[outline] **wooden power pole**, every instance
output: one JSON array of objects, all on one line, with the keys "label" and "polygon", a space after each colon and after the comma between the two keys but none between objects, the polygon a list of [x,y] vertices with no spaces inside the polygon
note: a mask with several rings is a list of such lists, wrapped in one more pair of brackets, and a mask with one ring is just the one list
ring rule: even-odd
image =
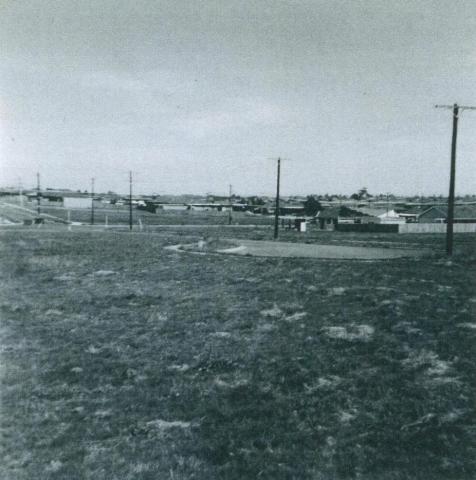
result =
[{"label": "wooden power pole", "polygon": [[279,211],[280,183],[280,168],[281,160],[279,157],[277,160],[277,187],[276,191],[275,212],[274,237],[275,241],[278,237],[279,227]]},{"label": "wooden power pole", "polygon": [[91,178],[91,225],[94,225],[94,187],[95,179],[93,178]]},{"label": "wooden power pole", "polygon": [[232,223],[232,186],[230,183],[229,188],[229,209],[228,224],[231,225]]},{"label": "wooden power pole", "polygon": [[40,181],[40,174],[41,173],[37,172],[37,214],[39,218],[41,214],[41,205],[40,207],[41,199],[40,201],[41,196]]},{"label": "wooden power pole", "polygon": [[451,153],[450,180],[448,201],[447,220],[446,243],[446,252],[448,256],[451,256],[453,252],[453,233],[454,213],[455,191],[456,154],[457,134],[459,112],[466,109],[469,110],[476,110],[476,107],[466,106],[459,106],[455,103],[454,105],[437,105],[434,107],[439,108],[452,109],[453,113],[453,121],[452,136]]},{"label": "wooden power pole", "polygon": [[129,174],[129,221],[129,230],[132,231],[133,222],[132,205],[132,171],[130,171]]}]

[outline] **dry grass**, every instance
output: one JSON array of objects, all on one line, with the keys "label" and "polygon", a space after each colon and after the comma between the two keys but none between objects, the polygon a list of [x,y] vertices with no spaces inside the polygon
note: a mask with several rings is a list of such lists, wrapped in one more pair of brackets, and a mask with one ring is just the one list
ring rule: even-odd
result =
[{"label": "dry grass", "polygon": [[[473,479],[476,475],[474,434],[475,308],[475,243],[457,242],[458,253],[450,263],[437,252],[431,259],[401,259],[382,262],[355,262],[198,255],[162,250],[163,246],[183,242],[183,231],[157,235],[25,229],[1,232],[1,399],[2,457],[0,477],[10,480],[51,479],[257,479]],[[326,235],[321,241],[402,241],[402,237]],[[204,230],[189,233],[193,242],[208,235]],[[435,237],[419,237],[428,247]]]}]

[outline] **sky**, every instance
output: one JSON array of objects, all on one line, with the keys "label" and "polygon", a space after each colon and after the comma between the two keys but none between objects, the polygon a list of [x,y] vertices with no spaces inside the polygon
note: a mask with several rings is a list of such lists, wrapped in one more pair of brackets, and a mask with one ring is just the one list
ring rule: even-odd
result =
[{"label": "sky", "polygon": [[[136,193],[204,193],[227,194],[230,183],[234,193],[272,195],[276,187],[276,157],[282,160],[282,195],[339,193],[352,194],[365,185],[370,193],[419,194],[448,194],[452,117],[451,110],[435,109],[434,104],[476,105],[476,2],[472,0],[379,0],[94,0],[0,0],[0,185],[33,187],[40,171],[42,187],[89,190],[94,176],[96,191],[128,192],[128,171],[132,171]],[[459,119],[456,186],[456,194],[476,193],[476,111],[462,111]]]}]

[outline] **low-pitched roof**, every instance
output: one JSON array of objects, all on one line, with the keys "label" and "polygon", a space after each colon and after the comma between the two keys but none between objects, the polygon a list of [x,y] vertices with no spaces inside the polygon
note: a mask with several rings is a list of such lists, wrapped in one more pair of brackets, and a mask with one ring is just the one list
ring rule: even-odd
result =
[{"label": "low-pitched roof", "polygon": [[454,214],[455,218],[462,219],[476,219],[476,206],[474,205],[459,205],[455,206]]},{"label": "low-pitched roof", "polygon": [[[476,219],[476,205],[456,205],[454,208],[454,219]],[[441,214],[441,218],[447,218],[447,208],[444,206],[432,206],[420,214],[420,217],[431,211],[434,210]]]},{"label": "low-pitched roof", "polygon": [[364,214],[356,210],[350,208],[346,206],[336,206],[334,207],[327,207],[322,210],[318,211],[317,217],[325,219],[343,217],[359,217],[364,216]]},{"label": "low-pitched roof", "polygon": [[396,212],[392,209],[388,210],[387,208],[379,208],[363,207],[359,207],[357,210],[362,213],[369,216],[379,217],[380,216],[395,216],[397,215],[392,215],[392,211],[394,213]]}]

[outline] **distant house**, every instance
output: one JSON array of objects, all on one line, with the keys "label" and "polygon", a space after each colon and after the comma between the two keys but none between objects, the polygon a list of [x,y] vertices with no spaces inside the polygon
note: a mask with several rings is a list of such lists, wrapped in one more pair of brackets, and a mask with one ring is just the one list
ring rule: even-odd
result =
[{"label": "distant house", "polygon": [[249,206],[247,204],[243,203],[233,203],[232,206],[232,211],[239,212],[244,212],[248,210],[249,210]]},{"label": "distant house", "polygon": [[265,206],[259,206],[255,207],[251,207],[250,211],[255,214],[268,215],[272,213],[270,212],[274,212],[274,208],[272,211],[269,207]]},{"label": "distant house", "polygon": [[356,220],[359,224],[364,215],[364,214],[358,211],[345,206],[336,206],[334,207],[329,207],[325,208],[317,213],[316,218],[318,222],[321,229],[334,229],[337,224],[342,223],[356,223]]},{"label": "distant house", "polygon": [[206,198],[207,203],[222,203],[220,204],[226,203],[230,203],[230,198],[234,199],[236,197],[234,196],[231,197],[227,196],[221,196],[209,194]]},{"label": "distant house", "polygon": [[163,203],[159,203],[161,204],[157,204],[157,208],[166,211],[184,211],[190,209],[189,205],[183,204]]},{"label": "distant house", "polygon": [[56,192],[52,192],[47,190],[48,191],[41,192],[41,195],[42,203],[45,203],[45,201],[55,203],[62,203],[64,199],[64,194]]},{"label": "distant house", "polygon": [[[446,223],[447,219],[447,208],[444,206],[433,206],[421,213],[418,217],[418,223]],[[476,223],[476,205],[456,205],[454,208],[454,223]]]},{"label": "distant house", "polygon": [[454,212],[454,223],[476,223],[476,205],[456,205]]},{"label": "distant house", "polygon": [[293,229],[303,233],[306,232],[308,219],[310,220],[308,217],[291,215],[285,215],[283,216],[279,216],[279,220],[281,223],[281,227],[289,230]]},{"label": "distant house", "polygon": [[368,223],[391,224],[398,224],[405,223],[405,219],[399,216],[399,214],[394,210],[381,209],[373,208],[363,207],[356,210],[360,212],[366,216],[362,217],[361,223]]},{"label": "distant house", "polygon": [[301,216],[305,214],[305,209],[303,205],[285,205],[279,207],[279,215],[284,215],[282,216],[290,215]]},{"label": "distant house", "polygon": [[414,223],[418,221],[418,216],[425,211],[426,208],[421,206],[404,206],[396,209],[398,216],[404,219],[406,223]]},{"label": "distant house", "polygon": [[61,205],[65,208],[69,209],[84,208],[91,208],[92,202],[92,197],[86,193],[48,189],[47,190],[39,192],[34,191],[27,194],[28,201],[36,202],[40,198],[41,204],[54,204]]},{"label": "distant house", "polygon": [[194,203],[189,205],[192,211],[221,211],[225,209],[225,208],[230,209],[229,205],[224,206],[226,205],[211,203]]}]

